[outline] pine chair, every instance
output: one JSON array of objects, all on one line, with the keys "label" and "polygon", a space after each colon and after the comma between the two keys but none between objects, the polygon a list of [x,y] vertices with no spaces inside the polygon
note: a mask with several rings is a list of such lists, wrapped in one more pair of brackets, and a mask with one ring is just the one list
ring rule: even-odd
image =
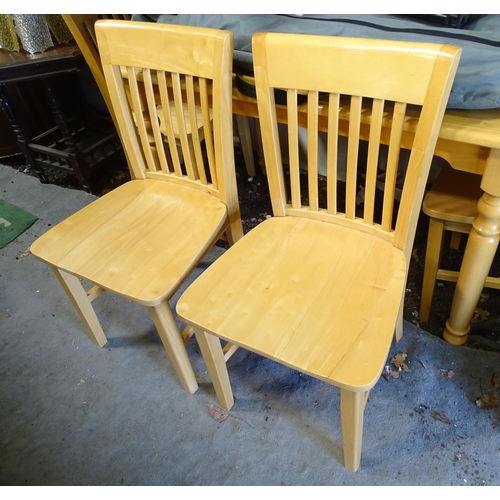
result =
[{"label": "pine chair", "polygon": [[[231,244],[243,235],[237,198],[232,127],[232,33],[218,30],[111,20],[96,23],[97,38],[112,105],[135,179],[113,190],[59,224],[33,243],[31,251],[39,259],[49,264],[69,296],[95,343],[101,347],[107,341],[90,302],[103,291],[108,290],[148,307],[159,334],[185,390],[192,394],[197,388],[197,383],[168,300],[223,233]],[[195,155],[193,159],[186,140],[184,108],[189,107],[189,120],[193,121],[195,105],[195,85],[198,90],[205,131],[205,152],[198,141],[194,143]],[[178,120],[185,165],[180,165],[176,147],[169,147],[174,141],[164,142],[156,109],[160,104],[167,123]],[[82,286],[80,278],[96,285],[87,293]],[[151,124],[154,142],[148,136],[145,121]],[[186,88],[186,103],[183,103],[182,86]]]},{"label": "pine chair", "polygon": [[[244,348],[339,387],[345,466],[355,472],[360,463],[364,405],[384,366],[403,299],[409,259],[429,167],[461,49],[453,46],[322,36],[259,33],[253,36],[253,53],[260,123],[274,216],[253,229],[206,270],[181,296],[176,306],[179,316],[193,326],[220,404],[229,410],[234,402],[220,339]],[[389,156],[380,219],[377,223],[376,181],[379,141],[389,142]],[[319,129],[328,130],[326,201],[322,199],[318,183],[316,156]],[[395,181],[401,144],[412,149],[397,217],[393,218]],[[363,214],[356,215],[357,179],[361,179],[357,155],[360,138],[369,142]],[[338,133],[348,134],[347,180],[344,194],[337,190],[336,159]],[[298,156],[298,127],[308,128],[308,158],[307,191],[301,187]],[[277,118],[288,122],[289,174],[283,170]],[[287,89],[287,107],[274,105],[274,89]],[[307,104],[297,106],[298,94],[307,94]],[[416,131],[413,140],[404,132],[404,128]]]},{"label": "pine chair", "polygon": [[[459,272],[444,268],[441,259],[445,231],[451,231],[450,248],[458,249],[462,234],[469,234],[474,220],[478,214],[477,205],[483,193],[480,187],[481,176],[455,170],[450,166],[444,166],[429,191],[425,196],[422,206],[423,212],[429,216],[429,226],[424,269],[420,308],[420,320],[428,321],[435,289],[436,280],[457,282]],[[489,276],[486,280],[484,287],[500,289],[500,278]]]},{"label": "pine chair", "polygon": [[[92,73],[110,113],[114,121],[114,114],[104,76],[95,34],[95,22],[101,19],[120,19],[129,20],[131,16],[116,14],[111,15],[103,14],[63,14],[62,16],[76,41]],[[255,170],[250,130],[248,118],[239,115],[235,115],[237,133],[233,139],[240,144],[243,153],[247,174],[251,176],[255,174]],[[177,140],[177,145],[180,141],[178,131],[174,129],[175,136]],[[199,126],[199,133],[204,134]],[[187,138],[191,140],[189,133]]]}]

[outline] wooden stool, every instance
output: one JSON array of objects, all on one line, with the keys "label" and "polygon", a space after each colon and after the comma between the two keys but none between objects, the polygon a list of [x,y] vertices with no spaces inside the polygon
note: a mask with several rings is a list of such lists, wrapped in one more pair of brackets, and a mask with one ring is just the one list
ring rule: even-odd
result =
[{"label": "wooden stool", "polygon": [[[441,171],[431,189],[424,198],[422,209],[424,213],[430,217],[420,308],[420,319],[428,322],[435,286],[436,280],[457,282],[459,272],[440,268],[444,231],[453,231],[450,244],[451,248],[458,249],[462,233],[469,234],[474,218],[478,215],[477,204],[483,193],[480,187],[481,176],[456,170],[447,165]],[[500,278],[487,277],[485,287],[500,288]]]}]

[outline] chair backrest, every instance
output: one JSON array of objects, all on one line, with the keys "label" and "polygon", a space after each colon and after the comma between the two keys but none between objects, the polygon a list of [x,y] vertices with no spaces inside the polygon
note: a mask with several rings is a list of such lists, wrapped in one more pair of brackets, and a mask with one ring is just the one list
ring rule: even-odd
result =
[{"label": "chair backrest", "polygon": [[61,14],[82,53],[97,84],[113,120],[115,120],[113,111],[102,68],[95,32],[95,21],[102,19],[119,19],[128,20],[132,16],[125,14]]},{"label": "chair backrest", "polygon": [[[461,51],[458,46],[305,35],[259,33],[254,35],[252,47],[260,124],[274,215],[311,217],[356,228],[392,242],[409,256],[433,152]],[[400,205],[395,217],[394,212],[394,198],[401,146],[411,150]],[[320,130],[327,133],[326,182],[321,185],[318,176],[318,138]],[[345,187],[337,182],[339,144],[338,135],[348,136]],[[307,181],[301,183],[299,152],[299,128],[307,129]],[[380,144],[388,144],[387,163],[383,198],[377,195],[379,160],[382,154]],[[278,122],[288,122],[288,140],[282,140],[278,131]],[[356,200],[360,186],[364,187],[364,208],[361,213],[357,207]],[[275,105],[275,92],[286,92],[287,106]],[[361,162],[360,145],[363,140],[368,142],[366,161]],[[288,152],[289,172],[285,172],[282,158]]]},{"label": "chair backrest", "polygon": [[232,68],[233,36],[231,32],[213,29],[138,22],[109,20],[96,22],[96,33],[101,60],[112,104],[133,177],[137,179],[151,178],[185,184],[217,196],[226,204],[234,240],[242,236],[236,185],[234,158],[232,120]]}]

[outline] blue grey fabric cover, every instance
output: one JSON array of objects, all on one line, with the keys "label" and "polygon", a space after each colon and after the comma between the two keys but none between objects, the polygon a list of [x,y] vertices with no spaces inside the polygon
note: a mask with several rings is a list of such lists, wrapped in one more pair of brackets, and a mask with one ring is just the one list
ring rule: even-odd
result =
[{"label": "blue grey fabric cover", "polygon": [[235,70],[252,71],[251,37],[256,32],[279,32],[313,34],[412,41],[422,41],[453,44],[463,47],[462,56],[448,103],[448,108],[463,109],[487,109],[500,107],[500,15],[491,14],[477,19],[460,29],[437,26],[396,15],[287,15],[271,14],[249,15],[217,14],[165,14],[145,17],[133,16],[134,20],[154,20],[163,23],[208,27],[230,30],[234,33],[234,58]]}]

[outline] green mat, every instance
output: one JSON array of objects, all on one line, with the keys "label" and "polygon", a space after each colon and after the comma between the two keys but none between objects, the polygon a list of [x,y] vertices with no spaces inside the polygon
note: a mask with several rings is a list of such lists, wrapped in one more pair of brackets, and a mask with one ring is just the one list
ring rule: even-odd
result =
[{"label": "green mat", "polygon": [[0,248],[2,248],[15,239],[33,224],[37,219],[37,218],[24,210],[2,200],[0,200]]}]

